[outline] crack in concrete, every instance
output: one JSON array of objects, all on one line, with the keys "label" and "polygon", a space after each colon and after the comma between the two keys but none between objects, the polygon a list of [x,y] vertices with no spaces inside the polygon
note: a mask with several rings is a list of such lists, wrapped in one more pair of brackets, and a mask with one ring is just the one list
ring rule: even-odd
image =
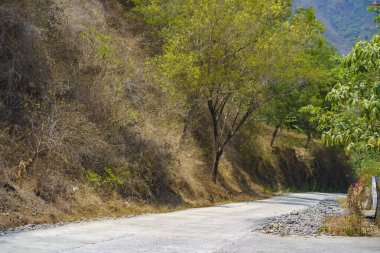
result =
[{"label": "crack in concrete", "polygon": [[128,237],[132,237],[136,234],[128,234],[130,235],[126,235],[109,239],[104,240],[97,242],[83,242],[83,245],[71,248],[69,248],[62,250],[56,251],[56,253],[68,252],[70,251],[79,249],[84,248],[88,246],[92,246],[100,244],[117,240],[122,239],[124,239]]}]

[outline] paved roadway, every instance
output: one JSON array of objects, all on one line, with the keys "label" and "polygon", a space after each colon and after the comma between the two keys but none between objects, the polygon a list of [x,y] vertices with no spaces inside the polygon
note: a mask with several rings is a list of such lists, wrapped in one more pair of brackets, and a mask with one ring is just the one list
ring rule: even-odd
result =
[{"label": "paved roadway", "polygon": [[209,252],[222,253],[226,252],[253,253],[259,252],[272,253],[278,252],[305,253],[311,252],[342,253],[380,253],[380,238],[360,238],[328,237],[324,236],[316,237],[281,237],[251,232],[254,228],[260,226],[266,218],[276,215],[288,213],[294,210],[299,210],[317,204],[320,200],[328,198],[337,198],[342,195],[317,193],[303,193],[301,194],[291,194],[258,201],[230,204],[212,207],[191,209],[169,213],[140,215],[132,218],[123,218],[112,220],[95,221],[86,223],[74,223],[59,227],[13,234],[0,237],[0,253],[43,253],[50,252],[87,253],[94,252],[98,253],[141,252]]}]

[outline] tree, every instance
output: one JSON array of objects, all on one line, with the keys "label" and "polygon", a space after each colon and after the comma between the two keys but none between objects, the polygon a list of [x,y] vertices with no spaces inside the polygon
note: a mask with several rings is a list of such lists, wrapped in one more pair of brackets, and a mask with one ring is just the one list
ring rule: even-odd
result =
[{"label": "tree", "polygon": [[[289,93],[308,82],[313,71],[312,56],[306,50],[314,45],[316,36],[321,34],[323,28],[321,24],[315,21],[315,17],[310,10],[301,9],[292,16],[292,0],[273,0],[269,1],[253,0],[201,0],[165,1],[154,0],[138,4],[138,9],[149,22],[157,27],[163,42],[162,54],[154,58],[153,63],[158,71],[161,81],[167,92],[189,104],[205,104],[211,119],[214,146],[213,179],[217,181],[219,163],[226,146],[252,114],[265,104],[275,98]],[[157,18],[151,16],[158,12]]]},{"label": "tree", "polygon": [[349,151],[353,148],[358,149],[378,149],[380,145],[380,75],[378,71],[380,64],[380,36],[376,34],[370,42],[361,41],[356,44],[350,54],[341,59],[341,65],[334,71],[338,77],[339,83],[327,94],[326,99],[330,102],[329,107],[325,108],[309,106],[308,110],[316,115],[313,119],[319,123],[320,129],[323,133],[322,137],[324,141],[328,146],[337,145],[344,145]]},{"label": "tree", "polygon": [[[314,123],[318,124],[318,129],[322,134],[322,139],[326,146],[337,146],[344,147],[349,155],[349,160],[351,165],[355,170],[357,176],[363,180],[368,180],[374,175],[379,175],[380,151],[380,75],[378,70],[380,66],[380,35],[375,35],[371,41],[358,41],[350,53],[346,56],[339,58],[339,65],[333,69],[332,73],[336,80],[336,86],[329,91],[326,97],[325,103],[318,106],[314,105],[309,105],[302,110],[313,115],[310,120]],[[380,14],[374,20],[380,23]]]},{"label": "tree", "polygon": [[[275,126],[271,141],[271,146],[273,146],[279,130],[282,126],[304,132],[306,132],[308,139],[306,146],[308,146],[311,139],[311,135],[316,132],[316,124],[309,121],[311,115],[299,109],[310,104],[316,106],[320,106],[324,104],[324,98],[331,88],[335,80],[334,76],[330,74],[332,68],[336,65],[336,61],[334,60],[336,53],[336,48],[330,46],[321,33],[319,36],[316,36],[314,45],[308,49],[308,54],[312,55],[312,64],[314,69],[305,85],[294,90],[287,95],[271,101],[265,108],[263,111],[263,116],[267,118],[267,123]],[[309,9],[310,15],[315,15]],[[316,18],[313,16],[312,20]]]}]

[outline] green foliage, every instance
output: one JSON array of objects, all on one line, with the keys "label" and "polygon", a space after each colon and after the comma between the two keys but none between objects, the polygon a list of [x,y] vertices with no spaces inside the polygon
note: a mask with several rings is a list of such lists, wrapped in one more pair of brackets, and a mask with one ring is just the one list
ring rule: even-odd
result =
[{"label": "green foliage", "polygon": [[293,102],[298,95],[299,88],[315,82],[326,75],[326,60],[331,52],[321,35],[324,30],[323,25],[315,19],[315,15],[312,9],[299,9],[292,14],[292,0],[275,1],[247,0],[226,0],[210,1],[206,0],[164,1],[150,0],[152,1],[136,1],[136,9],[144,18],[147,24],[155,28],[163,43],[162,54],[155,57],[151,62],[156,75],[155,80],[172,96],[190,106],[202,103],[207,105],[212,121],[214,139],[215,169],[225,146],[252,114],[265,103],[276,98],[288,96],[288,101]]},{"label": "green foliage", "polygon": [[310,104],[314,106],[321,106],[325,103],[324,98],[333,85],[334,79],[333,75],[330,74],[330,70],[335,66],[336,49],[328,45],[327,41],[320,35],[315,37],[315,44],[308,51],[309,54],[313,56],[311,61],[314,68],[312,73],[310,73],[309,78],[305,84],[286,95],[273,101],[266,106],[263,112],[267,119],[267,122],[273,125],[283,125],[288,128],[300,131],[312,130],[314,131],[315,125],[309,123],[309,120],[312,115],[302,108]]},{"label": "green foliage", "polygon": [[[116,55],[116,51],[112,48],[112,38],[104,34],[93,28],[86,31],[82,31],[80,35],[84,42],[94,44],[96,48],[96,52],[98,56],[101,60],[104,60],[109,59],[107,60],[117,59]],[[113,62],[113,64],[117,65],[117,62]]]},{"label": "green foliage", "polygon": [[185,94],[202,93],[207,97],[214,96],[207,90],[217,86],[248,95],[261,89],[265,83],[280,80],[287,83],[282,86],[299,81],[300,76],[307,72],[311,73],[311,55],[307,53],[304,47],[310,42],[315,34],[320,34],[323,29],[320,23],[316,22],[313,14],[308,10],[299,10],[297,14],[290,19],[291,1],[245,1],[241,0],[227,1],[201,1],[194,1],[136,1],[137,9],[143,16],[148,24],[154,25],[164,38],[163,54],[155,59],[155,63],[166,78],[164,82],[168,84],[167,88],[173,88]]},{"label": "green foliage", "polygon": [[127,183],[128,180],[130,176],[130,173],[124,168],[114,168],[106,167],[102,173],[100,174],[94,171],[90,171],[87,173],[86,180],[98,186],[106,185],[111,186],[123,185],[123,184]]},{"label": "green foliage", "polygon": [[318,121],[320,129],[323,133],[323,140],[328,146],[337,145],[344,145],[348,151],[354,148],[358,150],[363,149],[378,149],[380,145],[380,105],[379,80],[380,76],[378,70],[380,62],[380,36],[376,34],[370,42],[362,41],[358,42],[349,55],[341,59],[341,65],[335,69],[335,74],[340,82],[327,94],[326,98],[329,103],[329,107],[324,109],[309,107],[310,112],[315,113],[313,120]]},{"label": "green foliage", "polygon": [[95,184],[95,185],[100,186],[102,184],[103,180],[103,179],[100,175],[93,171],[89,171],[87,174],[86,179],[88,181]]},{"label": "green foliage", "polygon": [[375,150],[371,150],[369,151],[359,151],[352,154],[350,158],[350,163],[351,165],[355,170],[357,177],[360,178],[367,180],[367,183],[369,183],[371,178],[371,176],[380,176],[380,152]]},{"label": "green foliage", "polygon": [[179,15],[180,7],[181,3],[177,3],[176,1],[164,0],[131,0],[135,5],[134,11],[142,15],[146,24],[154,28],[158,28],[157,30],[163,29],[172,19],[175,15]]}]

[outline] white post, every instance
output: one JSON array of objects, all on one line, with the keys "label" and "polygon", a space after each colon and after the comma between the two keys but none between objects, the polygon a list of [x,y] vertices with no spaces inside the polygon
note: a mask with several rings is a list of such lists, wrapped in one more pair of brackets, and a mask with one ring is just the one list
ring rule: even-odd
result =
[{"label": "white post", "polygon": [[372,178],[372,209],[375,210],[376,210],[378,197],[377,194],[377,183],[379,179],[378,177],[374,176]]}]

